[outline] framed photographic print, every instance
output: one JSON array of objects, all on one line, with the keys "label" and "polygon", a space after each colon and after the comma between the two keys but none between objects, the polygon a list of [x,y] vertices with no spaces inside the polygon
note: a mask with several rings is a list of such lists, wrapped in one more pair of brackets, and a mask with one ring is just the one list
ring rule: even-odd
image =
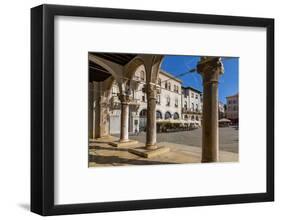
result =
[{"label": "framed photographic print", "polygon": [[53,215],[178,207],[274,201],[274,20],[269,18],[258,18],[166,12],[51,5],[42,5],[31,9],[31,211],[43,215]]}]

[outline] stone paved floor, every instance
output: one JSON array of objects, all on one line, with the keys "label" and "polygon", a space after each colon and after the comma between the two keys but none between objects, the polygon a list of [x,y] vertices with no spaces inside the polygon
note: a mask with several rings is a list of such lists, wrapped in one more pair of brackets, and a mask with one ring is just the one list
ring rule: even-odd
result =
[{"label": "stone paved floor", "polygon": [[[181,132],[165,133],[157,134],[158,146],[166,146],[170,148],[170,152],[148,159],[140,157],[128,152],[128,148],[122,147],[117,148],[108,144],[109,141],[118,140],[118,137],[111,137],[111,139],[105,139],[100,141],[92,140],[89,147],[89,167],[111,166],[134,165],[145,165],[168,164],[195,163],[200,163],[201,155],[201,129],[197,129],[197,130]],[[238,162],[238,131],[233,128],[220,128],[220,162]],[[142,133],[137,136],[130,136],[130,138],[141,142],[136,145],[129,148],[144,146],[145,138],[145,133]]]}]

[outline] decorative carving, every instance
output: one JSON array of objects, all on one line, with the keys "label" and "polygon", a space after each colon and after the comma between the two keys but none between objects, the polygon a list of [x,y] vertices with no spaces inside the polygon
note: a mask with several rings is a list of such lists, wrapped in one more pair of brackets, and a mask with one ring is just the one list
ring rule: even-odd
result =
[{"label": "decorative carving", "polygon": [[217,82],[218,80],[218,76],[224,72],[224,69],[223,64],[220,57],[212,57],[203,56],[200,60],[197,65],[197,72],[200,73],[205,81],[210,81]]},{"label": "decorative carving", "polygon": [[147,91],[147,99],[155,99],[156,101],[157,95],[157,89],[155,84],[149,83],[149,85],[148,83],[146,87]]},{"label": "decorative carving", "polygon": [[121,104],[130,104],[130,103],[132,100],[132,96],[125,94],[118,94],[118,96],[119,100],[120,98]]}]

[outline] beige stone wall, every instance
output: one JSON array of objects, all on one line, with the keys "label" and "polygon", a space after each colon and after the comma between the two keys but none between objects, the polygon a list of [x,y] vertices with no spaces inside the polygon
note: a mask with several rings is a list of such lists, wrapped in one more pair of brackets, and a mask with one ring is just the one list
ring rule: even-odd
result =
[{"label": "beige stone wall", "polygon": [[227,97],[227,106],[226,117],[230,119],[238,119],[239,117],[239,98],[238,94],[236,95]]}]

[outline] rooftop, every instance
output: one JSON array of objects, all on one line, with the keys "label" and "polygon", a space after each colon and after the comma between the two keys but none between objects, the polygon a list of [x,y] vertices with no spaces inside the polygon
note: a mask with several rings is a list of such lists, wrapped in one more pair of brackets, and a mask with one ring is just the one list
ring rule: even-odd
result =
[{"label": "rooftop", "polygon": [[167,72],[161,69],[160,72],[162,74],[166,76],[179,82],[180,83],[182,83],[182,80]]},{"label": "rooftop", "polygon": [[234,95],[228,96],[226,97],[227,99],[230,98],[238,97],[240,95],[237,93]]},{"label": "rooftop", "polygon": [[182,86],[182,89],[185,90],[191,90],[200,94],[202,94],[202,92],[190,86],[184,87],[186,86]]}]

